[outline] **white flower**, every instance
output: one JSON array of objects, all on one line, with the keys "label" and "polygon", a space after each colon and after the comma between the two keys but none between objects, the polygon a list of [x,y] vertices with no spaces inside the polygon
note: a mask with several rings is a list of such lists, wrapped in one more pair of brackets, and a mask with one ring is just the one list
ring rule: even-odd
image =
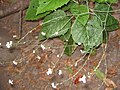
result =
[{"label": "white flower", "polygon": [[57,87],[54,82],[52,83],[51,84],[54,89],[58,88]]},{"label": "white flower", "polygon": [[79,51],[83,54],[85,54],[85,51],[81,50]]},{"label": "white flower", "polygon": [[69,41],[67,40],[66,40],[67,42]]},{"label": "white flower", "polygon": [[86,76],[84,74],[82,78],[79,78],[79,81],[83,81],[81,82],[86,83]]},{"label": "white flower", "polygon": [[23,42],[24,45],[26,42]]},{"label": "white flower", "polygon": [[0,42],[0,47],[2,45]]},{"label": "white flower", "polygon": [[31,33],[32,33],[33,30],[32,30],[30,31],[28,32]]},{"label": "white flower", "polygon": [[58,35],[58,32],[55,32],[55,35]]},{"label": "white flower", "polygon": [[48,75],[52,74],[53,71],[50,67],[47,72],[46,71],[47,75]]},{"label": "white flower", "polygon": [[18,35],[13,35],[13,38],[16,38],[17,36]]},{"label": "white flower", "polygon": [[78,45],[81,45],[80,41],[79,43],[78,41]]},{"label": "white flower", "polygon": [[47,33],[41,32],[41,33],[44,37],[46,34]]},{"label": "white flower", "polygon": [[13,61],[13,64],[15,65],[19,64],[15,61]]},{"label": "white flower", "polygon": [[78,63],[76,61],[75,66],[76,68],[78,64]]},{"label": "white flower", "polygon": [[8,48],[12,47],[13,42],[11,41],[10,41],[6,43],[6,47]]},{"label": "white flower", "polygon": [[60,57],[60,55],[57,55],[57,57]]},{"label": "white flower", "polygon": [[35,53],[35,50],[33,50],[33,53]]},{"label": "white flower", "polygon": [[62,70],[59,70],[58,75],[62,75]]},{"label": "white flower", "polygon": [[13,80],[9,79],[8,83],[9,81],[9,84],[13,85]]},{"label": "white flower", "polygon": [[41,44],[41,47],[44,51],[46,49],[44,45]]},{"label": "white flower", "polygon": [[37,55],[37,59],[39,59],[40,61],[41,57]]}]

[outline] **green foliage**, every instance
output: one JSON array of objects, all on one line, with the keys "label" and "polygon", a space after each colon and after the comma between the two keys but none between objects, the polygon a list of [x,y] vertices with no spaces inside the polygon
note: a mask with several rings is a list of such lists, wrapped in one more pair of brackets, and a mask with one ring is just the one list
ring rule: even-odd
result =
[{"label": "green foliage", "polygon": [[71,12],[76,18],[79,22],[85,26],[88,20],[89,16],[88,11],[89,13],[89,7],[88,7],[85,5],[80,5],[75,3],[72,5],[71,6],[70,10]]},{"label": "green foliage", "polygon": [[64,53],[69,56],[72,55],[73,52],[76,46],[74,40],[73,41],[72,36],[69,37],[71,38],[69,38],[67,43],[65,44],[65,48]]},{"label": "green foliage", "polygon": [[106,3],[104,2],[113,3],[117,3],[119,1],[117,0],[93,0],[99,3]]},{"label": "green foliage", "polygon": [[47,12],[37,15],[36,16],[37,9],[39,5],[40,4],[36,3],[37,2],[40,0],[36,0],[36,1],[35,3],[35,0],[31,0],[31,2],[28,9],[26,13],[25,19],[28,20],[38,20],[38,19],[43,17],[50,13],[51,12]]},{"label": "green foliage", "polygon": [[71,67],[70,66],[66,66],[69,73],[72,74],[73,74],[73,71]]},{"label": "green foliage", "polygon": [[[119,28],[119,24],[118,20],[113,17],[112,14],[113,10],[110,3],[115,3],[118,1],[116,0],[94,0],[94,2],[98,2],[95,5],[94,9],[91,13],[90,10],[91,10],[88,5],[89,5],[89,1],[84,2],[84,0],[80,3],[76,1],[75,3],[73,0],[31,0],[30,5],[26,13],[25,19],[28,20],[37,20],[40,18],[41,18],[45,17],[42,24],[42,28],[39,35],[40,40],[43,40],[56,37],[60,38],[65,42],[64,51],[65,54],[70,55],[74,52],[75,48],[79,45],[83,45],[84,49],[84,50],[86,53],[90,53],[91,50],[94,49],[104,42],[104,43],[107,42],[108,38],[108,32],[114,31],[115,30]],[[105,3],[108,2],[107,4]]]},{"label": "green foliage", "polygon": [[66,4],[70,1],[68,0],[39,0],[39,8],[38,6],[36,14],[40,14],[45,12],[48,11],[56,10],[58,8],[64,5],[65,4]]},{"label": "green foliage", "polygon": [[[63,11],[61,10],[57,10],[59,11],[54,12],[51,14],[45,17],[44,22],[43,20],[44,25],[43,23],[42,28],[40,35],[40,40],[48,39],[51,38],[56,37],[62,35],[64,35],[69,29],[71,25],[71,22],[69,20],[70,18],[65,15],[67,14]],[[42,35],[42,33],[45,33],[45,35]]]},{"label": "green foliage", "polygon": [[94,70],[97,77],[102,80],[105,78],[105,74],[103,72],[98,69]]},{"label": "green foliage", "polygon": [[90,18],[92,19],[88,21],[86,27],[84,27],[77,19],[74,23],[72,29],[72,34],[73,40],[77,43],[83,43],[84,47],[84,51],[87,52],[89,52],[91,48],[92,49],[94,47],[96,47],[100,44],[102,43],[102,36],[103,28],[101,27],[99,22],[97,18],[96,17],[92,17],[94,18]]}]

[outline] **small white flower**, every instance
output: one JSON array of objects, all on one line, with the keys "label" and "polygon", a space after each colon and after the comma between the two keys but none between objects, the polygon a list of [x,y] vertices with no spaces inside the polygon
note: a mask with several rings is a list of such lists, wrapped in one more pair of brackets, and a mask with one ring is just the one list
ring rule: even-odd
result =
[{"label": "small white flower", "polygon": [[31,33],[32,33],[33,30],[32,30],[30,31],[28,32]]},{"label": "small white flower", "polygon": [[44,37],[46,34],[47,33],[41,32],[41,33]]},{"label": "small white flower", "polygon": [[58,57],[60,57],[59,53],[57,56]]},{"label": "small white flower", "polygon": [[41,57],[37,55],[37,59],[39,59],[40,61]]},{"label": "small white flower", "polygon": [[33,54],[34,53],[37,51],[33,50]]},{"label": "small white flower", "polygon": [[13,42],[11,41],[10,41],[6,43],[6,47],[8,48],[12,47]]},{"label": "small white flower", "polygon": [[57,87],[54,82],[52,83],[51,84],[54,89],[58,88]]},{"label": "small white flower", "polygon": [[35,36],[35,39],[38,39],[38,36]]},{"label": "small white flower", "polygon": [[67,42],[69,41],[67,40],[66,40]]},{"label": "small white flower", "polygon": [[79,51],[83,54],[85,54],[85,51],[81,50]]},{"label": "small white flower", "polygon": [[13,85],[13,80],[9,79],[8,83],[9,81],[9,84]]},{"label": "small white flower", "polygon": [[75,66],[76,68],[78,64],[78,63],[76,61]]},{"label": "small white flower", "polygon": [[18,35],[13,35],[13,38],[16,38],[17,36]]},{"label": "small white flower", "polygon": [[83,81],[81,82],[86,83],[86,76],[84,74],[82,78],[79,78],[79,81]]},{"label": "small white flower", "polygon": [[58,75],[62,75],[62,70],[59,70]]},{"label": "small white flower", "polygon": [[41,47],[44,51],[46,49],[44,45],[41,44]]},{"label": "small white flower", "polygon": [[2,45],[0,42],[0,47]]},{"label": "small white flower", "polygon": [[15,61],[13,61],[13,64],[15,65],[19,64]]},{"label": "small white flower", "polygon": [[48,75],[52,74],[53,71],[50,67],[47,72],[46,71],[47,75]]},{"label": "small white flower", "polygon": [[78,41],[78,45],[81,45],[80,41],[79,43]]},{"label": "small white flower", "polygon": [[55,35],[58,35],[58,32],[55,32]]},{"label": "small white flower", "polygon": [[24,45],[26,42],[23,42]]}]

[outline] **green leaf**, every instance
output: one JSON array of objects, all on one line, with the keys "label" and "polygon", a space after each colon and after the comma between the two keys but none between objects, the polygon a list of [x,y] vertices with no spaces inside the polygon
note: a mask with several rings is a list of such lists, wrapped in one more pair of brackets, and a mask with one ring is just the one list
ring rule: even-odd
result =
[{"label": "green leaf", "polygon": [[96,4],[95,8],[94,8],[96,15],[100,18],[101,22],[102,20],[104,25],[105,22],[103,21],[105,21],[107,13],[109,12],[109,15],[112,13],[108,11],[112,11],[113,10],[112,7],[107,6],[109,5],[103,4]]},{"label": "green leaf", "polygon": [[83,42],[84,47],[84,51],[89,52],[91,48],[96,47],[98,47],[102,42],[103,33],[102,35],[103,31],[103,28],[101,27],[99,22],[97,18],[93,16],[91,19],[92,20],[89,20],[85,28],[79,21],[75,20],[75,21],[72,27],[72,34],[73,40],[77,43],[81,43],[82,44]]},{"label": "green leaf", "polygon": [[109,33],[107,31],[103,31],[103,43],[106,43],[107,42],[109,37]]},{"label": "green leaf", "polygon": [[68,30],[67,33],[63,34],[65,35],[60,36],[60,40],[61,39],[64,41],[68,41],[71,35],[71,30]]},{"label": "green leaf", "polygon": [[64,53],[69,56],[73,54],[72,53],[74,52],[76,46],[74,40],[72,38],[72,36],[71,36],[65,46],[65,48]]},{"label": "green leaf", "polygon": [[[105,31],[111,32],[109,31],[114,31],[114,30],[119,28],[119,23],[117,19],[115,19],[112,15],[111,17],[111,13],[108,13],[108,16],[107,13],[107,12],[112,11],[112,7],[107,6],[109,5],[103,4],[98,4],[96,5],[94,11],[95,9],[95,12],[101,21],[103,23],[100,25],[104,27],[105,24],[105,28],[106,30]],[[107,17],[105,16],[107,15]],[[98,11],[100,12],[97,12]],[[106,20],[106,21],[105,22],[105,20]]]},{"label": "green leaf", "polygon": [[101,71],[99,69],[95,69],[94,71],[97,77],[102,80],[105,78],[105,74]]},{"label": "green leaf", "polygon": [[119,24],[118,20],[113,17],[114,16],[108,15],[108,17],[106,23],[106,31],[110,32],[115,30],[119,28]]},{"label": "green leaf", "polygon": [[[64,11],[60,10],[59,10],[55,12],[54,12],[51,14],[47,16],[46,16],[43,22],[42,28],[40,34],[40,40],[42,40],[55,37],[62,35],[64,35],[69,29],[71,25],[71,21],[69,17],[67,17]],[[41,34],[44,33],[45,33],[45,36]]]},{"label": "green leaf", "polygon": [[96,2],[101,3],[106,3],[104,2],[113,3],[117,3],[119,1],[117,0],[95,0]]},{"label": "green leaf", "polygon": [[51,12],[47,12],[37,15],[36,16],[37,9],[39,5],[37,2],[39,2],[39,0],[31,0],[30,4],[25,16],[25,20],[38,20],[38,19],[43,17],[50,13]]},{"label": "green leaf", "polygon": [[80,5],[75,3],[72,5],[71,6],[70,10],[72,14],[77,18],[75,19],[79,19],[78,20],[81,24],[86,25],[87,22],[89,18],[89,13],[88,15],[89,9],[86,5]]},{"label": "green leaf", "polygon": [[37,15],[41,13],[43,13],[47,11],[50,11],[55,10],[60,7],[63,6],[63,5],[68,3],[70,1],[68,0],[39,0],[39,7],[37,9],[37,14],[36,12]]},{"label": "green leaf", "polygon": [[70,74],[73,74],[73,71],[71,67],[70,66],[66,66],[68,71],[69,71]]}]

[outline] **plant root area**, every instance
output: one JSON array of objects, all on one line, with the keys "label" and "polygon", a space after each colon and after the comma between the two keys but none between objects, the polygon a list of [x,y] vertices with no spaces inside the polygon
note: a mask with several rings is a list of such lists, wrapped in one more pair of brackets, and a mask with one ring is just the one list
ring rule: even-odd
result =
[{"label": "plant root area", "polygon": [[[0,44],[1,42],[0,49],[0,90],[120,90],[120,30],[117,30],[109,34],[109,39],[107,43],[108,44],[103,44],[98,48],[97,48],[95,53],[87,55],[80,51],[82,51],[83,47],[79,46],[75,51],[72,56],[68,56],[64,54],[63,55],[64,48],[64,44],[60,39],[56,38],[43,41],[39,41],[39,32],[41,28],[40,24],[42,20],[34,21],[35,22],[29,21],[25,21],[23,18],[24,18],[25,11],[23,11],[23,16],[24,17],[20,18],[20,13],[16,13],[8,16],[4,18],[0,19]],[[97,77],[94,70],[95,67],[98,67],[100,71],[101,71],[105,74],[106,80],[102,80]],[[20,34],[20,19],[22,19],[23,19],[22,23],[22,35],[21,39],[18,39],[18,38]],[[6,47],[6,43],[10,41],[14,42],[13,43],[13,47],[9,48]],[[120,21],[120,14],[118,13],[113,15]],[[119,2],[118,6],[112,6],[115,8],[120,8],[120,4]],[[80,80],[80,79],[84,79],[85,80]],[[84,78],[82,77],[85,76]]]}]

